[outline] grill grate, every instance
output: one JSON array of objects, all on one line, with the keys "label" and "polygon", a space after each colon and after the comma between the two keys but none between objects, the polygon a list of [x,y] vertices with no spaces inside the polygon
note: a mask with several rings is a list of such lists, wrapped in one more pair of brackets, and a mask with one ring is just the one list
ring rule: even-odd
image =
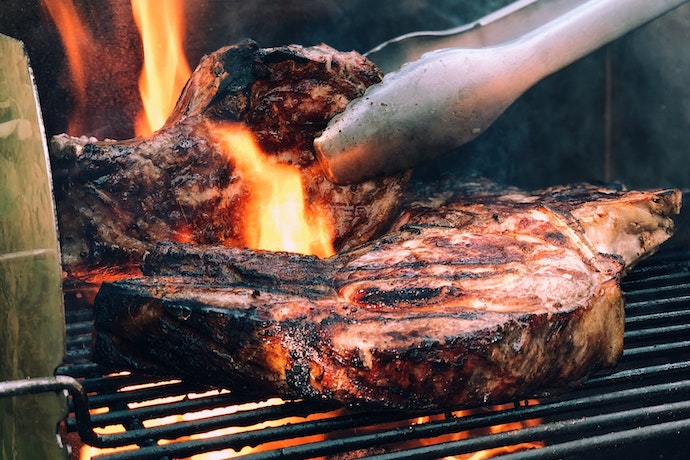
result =
[{"label": "grill grate", "polygon": [[[251,452],[241,451],[243,459],[300,459],[316,457],[387,459],[423,459],[453,456],[509,446],[538,447],[511,453],[495,451],[510,459],[579,458],[586,451],[590,457],[627,458],[633,453],[651,458],[683,458],[690,441],[686,436],[690,428],[690,251],[669,247],[636,267],[623,281],[627,304],[624,354],[618,367],[596,374],[576,390],[532,401],[451,413],[412,413],[345,410],[309,402],[263,402],[227,392],[210,392],[204,387],[176,380],[161,382],[159,378],[124,373],[107,375],[102,367],[90,362],[91,309],[83,302],[66,302],[68,356],[57,373],[78,378],[88,394],[92,410],[91,427],[122,425],[119,433],[101,435],[102,448],[135,445],[139,448],[99,455],[104,460],[187,458],[198,453],[222,451],[216,458],[231,458],[248,445],[260,448]],[[73,413],[64,424],[68,433],[78,429]],[[159,418],[169,423],[158,426],[148,425]],[[201,433],[211,433],[192,440]]]}]

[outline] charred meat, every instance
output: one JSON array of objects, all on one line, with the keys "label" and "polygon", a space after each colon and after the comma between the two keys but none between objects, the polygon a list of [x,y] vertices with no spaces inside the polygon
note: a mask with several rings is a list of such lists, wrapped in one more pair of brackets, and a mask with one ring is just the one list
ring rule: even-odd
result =
[{"label": "charred meat", "polygon": [[277,162],[294,166],[302,175],[307,203],[327,208],[335,226],[334,245],[337,250],[350,249],[367,241],[384,230],[397,210],[409,175],[405,174],[348,187],[336,186],[324,178],[313,151],[313,139],[332,117],[382,77],[379,70],[359,54],[339,52],[325,45],[310,47],[291,46],[263,49],[248,41],[236,46],[228,46],[204,57],[186,85],[173,113],[162,128],[150,137],[118,141],[105,141],[61,135],[53,137],[50,147],[56,185],[57,205],[64,267],[69,272],[104,264],[139,263],[143,254],[159,241],[183,241],[244,247],[246,243],[241,233],[243,204],[247,202],[249,180],[222,151],[219,137],[214,128],[226,122],[241,123],[253,133],[262,149]]},{"label": "charred meat", "polygon": [[162,244],[146,259],[144,271],[148,276],[103,284],[95,303],[95,359],[113,367],[186,378],[226,388],[249,390],[286,398],[315,398],[355,405],[369,403],[402,408],[456,407],[503,402],[577,384],[595,369],[616,365],[623,347],[624,301],[619,282],[626,268],[652,252],[673,233],[672,216],[680,211],[680,194],[677,190],[629,191],[582,185],[554,188],[533,193],[482,183],[473,183],[409,203],[389,234],[325,260],[293,254],[170,243]]}]

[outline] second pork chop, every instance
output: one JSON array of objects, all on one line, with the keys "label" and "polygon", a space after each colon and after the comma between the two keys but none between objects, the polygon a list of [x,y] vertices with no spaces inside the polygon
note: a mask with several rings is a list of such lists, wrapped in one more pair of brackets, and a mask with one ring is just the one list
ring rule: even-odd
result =
[{"label": "second pork chop", "polygon": [[377,67],[356,52],[341,52],[324,45],[305,47],[294,45],[272,48],[259,48],[255,42],[247,41],[240,44],[224,47],[204,57],[186,85],[174,110],[164,126],[149,137],[115,141],[63,135],[55,136],[51,142],[63,267],[68,273],[79,274],[100,265],[113,266],[139,262],[142,255],[159,241],[183,241],[244,247],[251,246],[246,234],[255,235],[245,217],[251,199],[257,192],[254,183],[257,177],[240,167],[240,159],[246,159],[248,152],[227,152],[222,131],[229,126],[244,126],[252,133],[270,163],[286,166],[298,172],[303,184],[306,208],[323,209],[326,221],[333,223],[332,240],[336,250],[352,249],[385,231],[398,209],[409,175],[405,173],[352,186],[338,186],[326,180],[313,152],[313,139],[332,117],[382,77]]}]

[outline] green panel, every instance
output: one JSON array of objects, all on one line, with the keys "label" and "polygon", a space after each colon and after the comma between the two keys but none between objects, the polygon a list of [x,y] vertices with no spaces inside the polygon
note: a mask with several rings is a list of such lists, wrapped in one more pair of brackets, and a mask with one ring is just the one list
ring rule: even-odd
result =
[{"label": "green panel", "polygon": [[[20,42],[0,34],[0,381],[51,376],[64,357],[64,314],[59,250],[47,150],[32,76],[24,49]],[[64,394],[44,394],[0,399],[0,460],[18,459],[65,459],[66,455],[56,439],[56,426],[65,415],[66,406]]]}]

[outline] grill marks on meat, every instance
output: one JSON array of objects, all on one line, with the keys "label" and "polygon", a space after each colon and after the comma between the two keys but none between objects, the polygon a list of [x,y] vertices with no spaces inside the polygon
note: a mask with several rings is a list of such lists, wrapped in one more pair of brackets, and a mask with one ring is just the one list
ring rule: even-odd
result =
[{"label": "grill marks on meat", "polygon": [[439,306],[469,308],[479,310],[531,312],[541,310],[555,312],[565,305],[580,304],[591,296],[595,283],[590,273],[594,264],[608,276],[613,278],[619,269],[618,264],[596,258],[585,261],[580,250],[569,245],[552,243],[538,236],[521,241],[512,235],[459,234],[449,238],[446,231],[435,229],[425,229],[412,239],[384,245],[352,261],[336,276],[340,294],[350,303],[377,310],[384,308],[396,310],[410,308],[432,311]]},{"label": "grill marks on meat", "polygon": [[334,246],[339,250],[348,249],[364,243],[384,230],[398,209],[409,174],[344,187],[335,185],[325,179],[313,153],[312,141],[332,117],[382,77],[379,70],[359,54],[339,52],[324,45],[313,47],[289,46],[263,49],[249,41],[223,48],[203,58],[184,89],[173,113],[162,128],[150,137],[118,141],[105,141],[61,135],[53,137],[51,144],[64,268],[71,272],[101,264],[115,264],[140,261],[143,254],[159,241],[188,241],[206,244],[246,245],[240,231],[242,207],[249,192],[248,181],[222,151],[213,127],[223,122],[242,122],[255,134],[261,147],[278,161],[298,168],[303,180],[307,202],[321,205],[329,210],[336,225]]},{"label": "grill marks on meat", "polygon": [[[394,224],[394,228],[424,235],[390,245],[383,239],[350,263],[337,277],[350,283],[340,291],[351,303],[375,305],[379,300],[400,305],[435,305],[452,301],[453,296],[466,303],[475,298],[478,308],[515,308],[524,300],[521,310],[530,311],[530,302],[537,308],[554,311],[562,304],[578,304],[593,292],[582,290],[583,283],[588,279],[586,263],[605,275],[629,269],[635,262],[653,253],[673,232],[673,221],[668,217],[680,213],[680,198],[678,190],[668,190],[655,193],[606,189],[587,184],[579,184],[528,193],[514,189],[501,189],[486,183],[456,185],[453,192],[436,194],[421,201],[409,203]],[[599,253],[619,255],[623,268],[611,267],[608,261],[601,259]],[[447,228],[463,228],[465,232],[447,232]],[[455,280],[462,282],[462,290],[456,286]],[[520,298],[512,298],[516,288]],[[534,292],[531,297],[524,294],[528,291]]]},{"label": "grill marks on meat", "polygon": [[[144,264],[145,277],[104,284],[96,300],[96,359],[113,366],[184,377],[228,388],[251,389],[288,398],[320,398],[348,404],[372,403],[403,408],[462,406],[502,402],[552,388],[576,384],[597,368],[616,364],[623,345],[623,298],[618,281],[626,265],[638,260],[600,252],[600,242],[590,240],[591,231],[601,236],[616,230],[596,218],[583,226],[580,221],[591,217],[584,209],[609,209],[621,218],[641,217],[643,222],[658,222],[655,228],[630,220],[619,223],[645,243],[643,256],[655,250],[672,231],[671,216],[680,212],[679,191],[626,192],[583,185],[528,193],[477,182],[409,203],[391,232],[376,240],[323,261],[300,255],[166,243],[158,246]],[[620,209],[631,206],[636,209],[633,213]]]},{"label": "grill marks on meat", "polygon": [[[564,220],[559,226],[566,232],[584,232],[595,251],[607,254],[615,254],[621,256],[628,270],[636,262],[654,253],[657,247],[673,233],[673,221],[667,218],[680,212],[680,192],[674,189],[660,190],[652,195],[647,191],[626,190],[621,185],[617,188],[601,187],[585,183],[553,187],[528,193],[513,187],[506,188],[480,179],[476,181],[462,183],[448,182],[432,190],[423,191],[408,199],[404,210],[393,224],[393,228],[400,228],[406,225],[471,226],[491,232],[505,228],[518,230],[522,222],[515,217],[517,211],[526,211],[539,207],[553,219]],[[560,238],[559,233],[554,233],[551,238]]]}]

